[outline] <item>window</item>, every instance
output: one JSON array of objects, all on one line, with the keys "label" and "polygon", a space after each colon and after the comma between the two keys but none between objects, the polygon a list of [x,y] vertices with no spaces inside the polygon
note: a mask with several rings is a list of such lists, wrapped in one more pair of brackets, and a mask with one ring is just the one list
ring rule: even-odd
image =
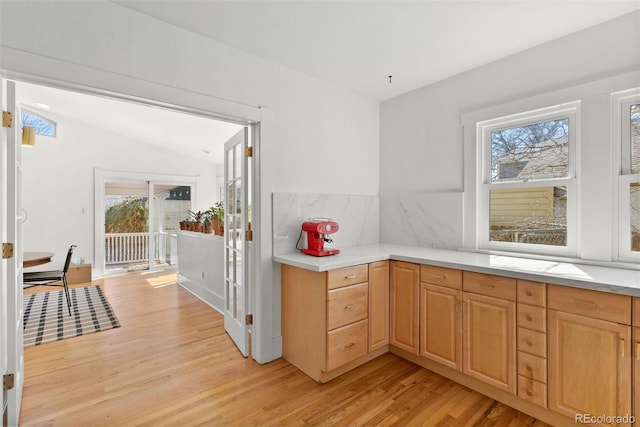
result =
[{"label": "window", "polygon": [[618,256],[620,260],[633,260],[640,259],[640,88],[613,94],[614,127],[614,139],[620,148],[620,167],[616,169],[619,173],[617,179],[618,207]]},{"label": "window", "polygon": [[481,247],[514,251],[576,255],[576,176],[575,169],[576,125],[579,103],[572,103],[564,105],[477,123],[477,133],[481,156],[479,168],[478,208],[479,243]]},{"label": "window", "polygon": [[55,137],[56,135],[56,123],[55,123],[36,114],[26,110],[22,109],[21,112],[21,121],[23,126],[29,126],[34,127],[37,135],[41,135]]}]

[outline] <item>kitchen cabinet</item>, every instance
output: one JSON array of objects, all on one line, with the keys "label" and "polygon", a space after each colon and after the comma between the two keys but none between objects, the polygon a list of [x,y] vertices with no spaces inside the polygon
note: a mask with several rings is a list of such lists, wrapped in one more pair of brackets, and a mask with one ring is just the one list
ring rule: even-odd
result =
[{"label": "kitchen cabinet", "polygon": [[512,394],[517,393],[516,369],[516,280],[508,278],[464,271],[463,279],[463,373]]},{"label": "kitchen cabinet", "polygon": [[543,407],[547,407],[547,320],[546,297],[546,283],[523,280],[517,280],[517,349],[518,397]]},{"label": "kitchen cabinet", "polygon": [[[617,416],[628,416],[631,412],[631,297],[588,290],[549,285],[548,290],[548,335],[549,355],[548,408],[573,419],[578,414],[587,414]],[[607,425],[629,425],[612,423]]]},{"label": "kitchen cabinet", "polygon": [[[369,351],[369,327],[371,314],[376,317],[375,328],[380,326],[380,316],[385,317],[384,309],[379,309],[384,303],[379,300],[384,284],[380,284],[379,266],[374,268],[374,311],[370,313],[369,277],[370,265],[365,264],[324,272],[316,272],[288,265],[281,266],[282,322],[283,357],[318,382],[325,382],[386,352],[388,347],[377,342],[375,350]],[[381,334],[376,328],[376,337],[378,341]]]},{"label": "kitchen cabinet", "polygon": [[462,271],[453,269],[433,266],[420,265],[420,322],[419,326],[420,334],[420,356],[433,360],[458,371],[462,371]]},{"label": "kitchen cabinet", "polygon": [[[632,326],[632,377],[632,393],[633,399],[632,406],[633,413],[636,418],[640,417],[640,297],[633,297]],[[640,420],[635,423],[640,426]]]},{"label": "kitchen cabinet", "polygon": [[408,352],[412,354],[418,355],[419,351],[418,337],[419,325],[419,265],[400,261],[391,261],[390,268],[390,344]]},{"label": "kitchen cabinet", "polygon": [[368,348],[370,352],[389,345],[389,296],[390,292],[389,285],[389,261],[386,260],[369,264],[368,268],[369,286],[369,290],[368,294],[369,298],[369,339]]}]

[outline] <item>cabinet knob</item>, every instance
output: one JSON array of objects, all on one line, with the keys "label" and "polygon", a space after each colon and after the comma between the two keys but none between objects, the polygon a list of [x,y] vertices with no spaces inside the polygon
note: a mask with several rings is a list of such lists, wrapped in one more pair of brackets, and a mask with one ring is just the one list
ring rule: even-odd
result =
[{"label": "cabinet knob", "polygon": [[533,370],[533,367],[530,365],[526,365],[526,370],[530,372],[534,371]]},{"label": "cabinet knob", "polygon": [[532,316],[527,314],[526,316],[526,320],[530,322],[533,320]]},{"label": "cabinet knob", "polygon": [[529,297],[533,296],[533,293],[529,290],[527,290],[526,293],[527,296]]},{"label": "cabinet knob", "polygon": [[529,345],[529,347],[533,346],[533,343],[532,342],[528,340],[526,343],[528,347]]},{"label": "cabinet knob", "polygon": [[534,396],[533,395],[533,391],[530,389],[529,388],[526,392],[526,394],[530,397]]},{"label": "cabinet knob", "polygon": [[356,345],[354,344],[356,343],[353,342],[349,343],[345,345],[344,346],[345,349],[351,348],[352,347]]},{"label": "cabinet knob", "polygon": [[352,279],[356,278],[356,274],[351,274],[344,276],[344,279]]},{"label": "cabinet knob", "polygon": [[349,304],[344,307],[345,310],[347,310],[351,309],[355,307],[355,304],[351,303],[353,304]]}]

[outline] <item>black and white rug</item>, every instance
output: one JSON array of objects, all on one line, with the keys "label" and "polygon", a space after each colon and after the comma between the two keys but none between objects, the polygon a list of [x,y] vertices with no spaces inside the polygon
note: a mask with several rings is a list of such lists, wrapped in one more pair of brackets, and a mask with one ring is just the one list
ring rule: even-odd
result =
[{"label": "black and white rug", "polygon": [[69,316],[66,299],[63,290],[25,295],[24,300],[24,346],[28,347],[119,327],[120,323],[99,286],[92,286],[73,288],[69,290],[72,303],[72,315]]}]

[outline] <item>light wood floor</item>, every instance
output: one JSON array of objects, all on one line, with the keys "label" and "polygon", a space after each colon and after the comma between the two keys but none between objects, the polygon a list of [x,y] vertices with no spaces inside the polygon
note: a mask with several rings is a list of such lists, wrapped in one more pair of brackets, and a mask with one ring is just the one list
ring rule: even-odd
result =
[{"label": "light wood floor", "polygon": [[101,285],[122,324],[120,328],[25,349],[25,383],[21,420],[22,426],[197,426],[331,425],[510,426],[541,426],[545,424],[391,354],[383,356],[325,385],[319,385],[282,359],[263,365],[242,357],[224,331],[223,316],[174,283],[176,274],[169,272],[137,273],[93,281]]}]

